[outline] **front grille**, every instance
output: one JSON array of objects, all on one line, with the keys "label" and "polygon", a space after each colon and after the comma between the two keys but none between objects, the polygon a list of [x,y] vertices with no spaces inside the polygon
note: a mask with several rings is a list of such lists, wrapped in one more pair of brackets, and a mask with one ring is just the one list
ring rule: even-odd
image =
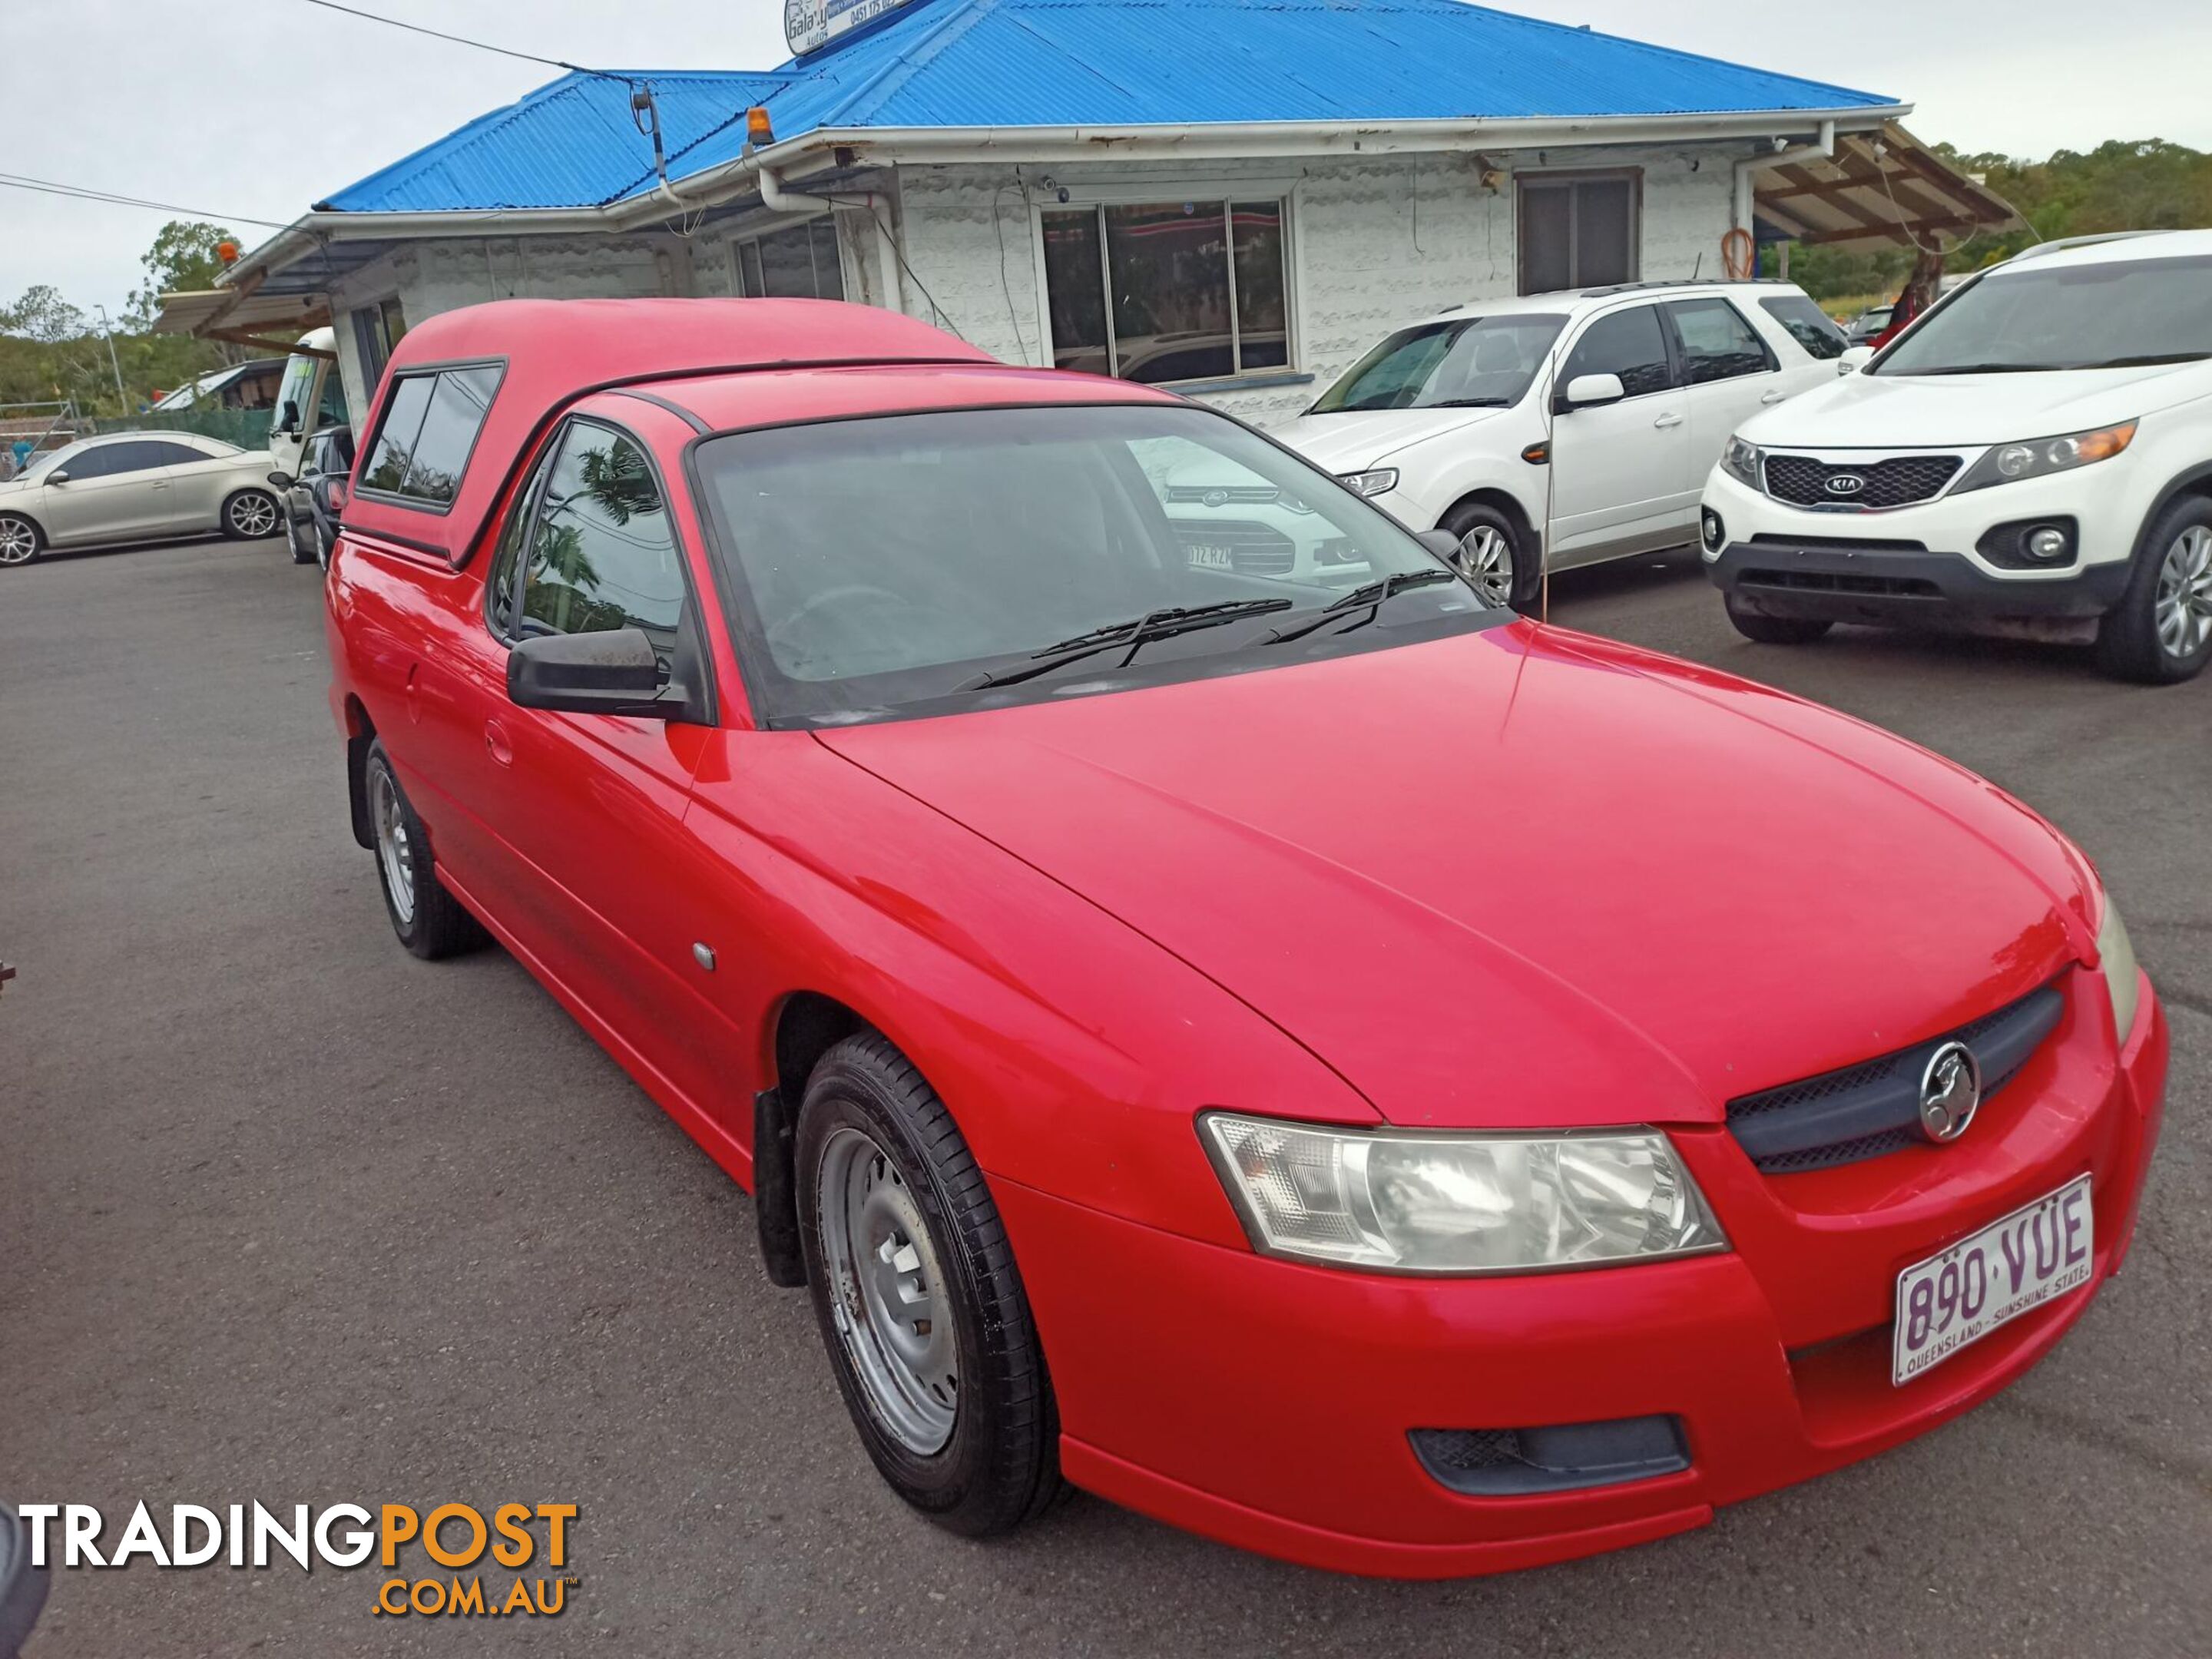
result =
[{"label": "front grille", "polygon": [[1412,1430],[1407,1438],[1431,1477],[1454,1491],[1474,1497],[1529,1496],[1621,1484],[1680,1472],[1691,1467],[1687,1446],[1679,1419],[1668,1415],[1516,1429]]},{"label": "front grille", "polygon": [[1198,549],[1227,549],[1231,568],[1238,573],[1259,575],[1279,575],[1289,573],[1296,563],[1296,547],[1289,537],[1268,526],[1247,521],[1189,520],[1174,520],[1172,527],[1186,550],[1195,559]]},{"label": "front grille", "polygon": [[2063,992],[2054,983],[1954,1031],[1883,1056],[1731,1101],[1727,1107],[1728,1127],[1762,1173],[1794,1173],[1875,1158],[1923,1142],[1918,1127],[1919,1089],[1928,1062],[1941,1046],[1955,1040],[1966,1045],[1981,1067],[1984,1102],[2014,1077],[2057,1024],[2064,1006]]},{"label": "front grille", "polygon": [[1942,589],[1932,579],[1794,570],[1746,569],[1738,577],[1739,586],[1893,599],[1942,599]]},{"label": "front grille", "polygon": [[1924,554],[1929,550],[1924,542],[1907,539],[1830,536],[1814,537],[1760,532],[1749,537],[1749,544],[1771,546],[1790,550],[1830,550],[1856,554],[1903,553]]},{"label": "front grille", "polygon": [[[1913,455],[1892,457],[1863,465],[1832,465],[1803,456],[1770,454],[1765,463],[1765,489],[1771,497],[1794,505],[1856,511],[1877,510],[1926,501],[1939,494],[1962,466],[1961,458],[1951,455]],[[1832,486],[1837,479],[1858,479],[1858,489],[1840,490]]]}]

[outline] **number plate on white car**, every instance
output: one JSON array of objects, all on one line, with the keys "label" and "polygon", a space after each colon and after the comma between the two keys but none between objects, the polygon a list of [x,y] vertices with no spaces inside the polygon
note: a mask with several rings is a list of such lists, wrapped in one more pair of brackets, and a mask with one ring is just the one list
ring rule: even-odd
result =
[{"label": "number plate on white car", "polygon": [[1234,568],[1231,549],[1224,545],[1193,543],[1185,543],[1188,566],[1192,568],[1230,570]]},{"label": "number plate on white car", "polygon": [[1897,1279],[1893,1383],[1905,1384],[2014,1317],[2087,1282],[2093,1269],[2094,1243],[2090,1178],[2085,1175],[1936,1255],[1904,1270]]}]

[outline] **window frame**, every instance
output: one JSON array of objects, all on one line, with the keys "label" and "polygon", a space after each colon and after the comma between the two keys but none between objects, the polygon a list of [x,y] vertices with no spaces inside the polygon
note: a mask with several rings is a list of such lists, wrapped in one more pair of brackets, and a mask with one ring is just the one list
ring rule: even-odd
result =
[{"label": "window frame", "polygon": [[[802,230],[809,238],[810,262],[814,258],[813,235],[816,224],[827,221],[832,241],[841,300],[848,300],[854,289],[847,270],[845,238],[834,210],[825,210],[729,236],[726,244],[730,270],[730,294],[738,298],[767,298],[764,279],[761,295],[746,294],[742,250],[751,248],[756,263],[766,270],[758,246],[765,239]],[[819,264],[815,265],[816,298],[820,298]]]},{"label": "window frame", "polygon": [[400,384],[404,380],[435,377],[443,374],[479,368],[494,368],[498,375],[485,406],[485,418],[479,422],[457,473],[453,497],[442,502],[362,485],[354,487],[352,496],[443,518],[449,515],[461,495],[473,459],[501,390],[510,359],[503,356],[406,365],[388,377],[390,384],[376,407],[375,422],[365,442],[356,445],[356,456],[373,459],[380,443]]},{"label": "window frame", "polygon": [[1565,387],[1574,376],[1568,372],[1575,352],[1592,330],[1603,321],[1641,309],[1655,313],[1653,319],[1668,365],[1669,383],[1665,386],[1641,392],[1626,392],[1622,398],[1600,406],[1607,407],[1689,390],[1684,378],[1684,361],[1670,319],[1660,313],[1666,301],[1656,295],[1643,295],[1585,313],[1571,337],[1554,344],[1557,365],[1552,396],[1553,413],[1565,413],[1577,406],[1565,404]]},{"label": "window frame", "polygon": [[1082,184],[1061,181],[1061,188],[1049,194],[1027,191],[1040,367],[1054,368],[1055,356],[1044,233],[1044,215],[1088,208],[1097,213],[1109,363],[1115,364],[1118,356],[1113,325],[1113,297],[1103,210],[1177,201],[1220,200],[1223,207],[1233,357],[1241,354],[1241,323],[1237,315],[1234,240],[1231,220],[1236,204],[1273,200],[1280,204],[1285,361],[1285,364],[1176,381],[1122,381],[1170,388],[1224,389],[1310,383],[1316,376],[1304,366],[1300,316],[1304,269],[1298,230],[1303,180],[1279,175],[1243,179],[1217,174],[1204,177]]},{"label": "window frame", "polygon": [[[1766,335],[1728,295],[1705,294],[1679,296],[1661,301],[1662,328],[1671,357],[1674,360],[1677,389],[1687,392],[1780,371],[1779,357]],[[1688,370],[1692,356],[1679,329],[1674,313],[1679,307],[1717,303],[1730,312],[1759,348],[1763,356],[1762,367],[1742,373],[1703,380],[1692,379]]]},{"label": "window frame", "polygon": [[[106,478],[131,477],[161,470],[171,464],[155,459],[137,466],[108,468],[88,474],[82,472],[81,455],[76,465],[59,463],[61,470],[70,472],[70,483],[88,483]],[[153,442],[142,434],[135,434],[127,436],[119,436],[113,441],[89,445],[83,454],[119,453],[136,449],[153,449]]]},{"label": "window frame", "polygon": [[[1516,298],[1552,292],[1570,293],[1586,289],[1641,281],[1644,208],[1644,168],[1634,167],[1602,168],[1541,168],[1515,172],[1514,229]],[[1603,283],[1582,278],[1577,268],[1576,243],[1578,236],[1573,193],[1581,184],[1624,181],[1629,187],[1629,220],[1626,240],[1630,268],[1623,276]],[[1570,191],[1568,259],[1570,279],[1564,288],[1539,289],[1528,286],[1528,240],[1526,231],[1526,199],[1529,191],[1564,187]]]},{"label": "window frame", "polygon": [[[638,448],[661,500],[684,588],[684,615],[678,629],[679,658],[696,666],[697,686],[694,697],[698,725],[718,726],[720,705],[715,664],[702,606],[702,587],[692,563],[693,554],[678,527],[677,500],[668,488],[667,475],[650,445],[634,428],[610,415],[579,410],[562,415],[531,456],[521,485],[492,538],[493,556],[484,567],[486,574],[480,611],[487,635],[504,651],[511,652],[521,635],[497,625],[490,610],[499,570],[499,544],[519,514],[524,518],[522,549],[534,536],[551,471],[573,428],[587,424],[612,433]],[[510,575],[515,586],[509,599],[511,617],[520,616],[527,558],[519,552]],[[713,549],[702,545],[700,550],[713,569]],[[599,718],[630,720],[645,717],[604,715]]]}]

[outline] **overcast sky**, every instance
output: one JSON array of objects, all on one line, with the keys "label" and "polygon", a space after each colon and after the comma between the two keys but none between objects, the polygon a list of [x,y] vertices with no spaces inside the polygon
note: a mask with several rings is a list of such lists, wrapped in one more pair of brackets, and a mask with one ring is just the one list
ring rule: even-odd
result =
[{"label": "overcast sky", "polygon": [[[0,102],[8,111],[0,171],[180,204],[225,220],[250,245],[269,233],[246,220],[289,221],[316,200],[553,76],[558,71],[390,29],[294,0],[230,0],[222,6],[166,0],[71,0],[64,6],[0,6]],[[1954,0],[1851,7],[1747,5],[1738,0],[1517,0],[1506,9],[1893,95],[1918,106],[1910,125],[1924,139],[2036,157],[2116,137],[2159,137],[2212,149],[2212,103],[2203,85],[2212,55],[2212,4],[2197,0],[2014,0],[1998,7]],[[347,3],[552,58],[611,68],[769,68],[784,59],[781,0],[349,0]],[[49,282],[81,306],[117,307],[138,279],[137,260],[167,215],[0,188],[0,301]]]}]

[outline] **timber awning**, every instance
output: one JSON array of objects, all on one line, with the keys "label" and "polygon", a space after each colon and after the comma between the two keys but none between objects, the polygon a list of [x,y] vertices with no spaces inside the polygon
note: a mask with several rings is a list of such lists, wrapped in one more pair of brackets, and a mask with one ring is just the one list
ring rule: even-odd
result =
[{"label": "timber awning", "polygon": [[2000,233],[2023,223],[2012,206],[1950,164],[1893,121],[1873,131],[1838,133],[1833,158],[1785,162],[1763,169],[1754,179],[1754,202],[1759,239],[1863,252],[1892,246],[1940,247],[1954,245],[1979,232]]},{"label": "timber awning", "polygon": [[316,296],[295,294],[263,295],[234,288],[163,294],[153,328],[155,332],[192,335],[289,354],[297,338],[309,330],[329,325],[332,319],[328,305]]}]

